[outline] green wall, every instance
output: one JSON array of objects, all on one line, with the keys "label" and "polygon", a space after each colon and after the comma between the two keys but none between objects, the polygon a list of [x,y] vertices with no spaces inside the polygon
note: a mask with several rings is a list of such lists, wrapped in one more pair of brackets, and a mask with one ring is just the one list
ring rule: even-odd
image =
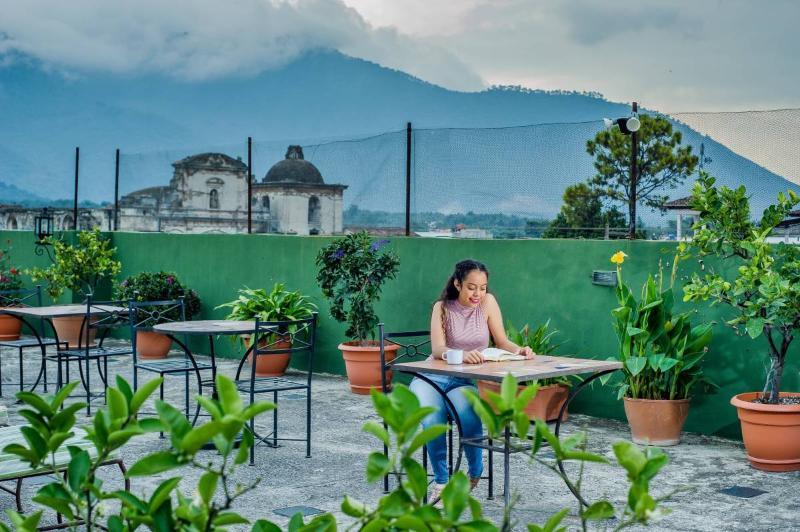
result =
[{"label": "green wall", "polygon": [[[675,243],[639,241],[531,240],[462,240],[395,238],[390,243],[402,259],[397,279],[388,283],[376,310],[390,330],[428,329],[431,307],[456,261],[469,257],[484,261],[490,269],[490,289],[500,302],[505,320],[511,320],[515,325],[538,324],[550,318],[552,326],[560,331],[561,353],[593,358],[605,358],[616,354],[616,341],[609,312],[616,304],[613,288],[593,285],[590,278],[593,269],[613,270],[609,257],[620,248],[629,255],[624,265],[625,281],[637,291],[648,274],[657,272],[659,259],[669,271]],[[111,235],[123,266],[122,277],[144,270],[166,270],[176,272],[184,284],[197,290],[203,302],[202,318],[222,318],[226,313],[213,307],[235,298],[237,287],[268,287],[279,280],[312,296],[320,308],[319,346],[314,365],[321,372],[344,373],[344,365],[337,348],[346,328],[329,317],[326,304],[315,281],[315,254],[331,238],[266,235],[186,235],[151,233],[118,233]],[[735,411],[727,401],[736,393],[761,389],[767,361],[765,342],[736,336],[723,322],[733,316],[728,308],[699,304],[697,319],[716,320],[715,336],[706,364],[707,375],[721,387],[715,395],[697,394],[685,430],[734,437],[740,437]],[[579,398],[573,410],[599,416],[625,419],[621,403],[616,400],[616,391],[596,384]],[[47,261],[33,255],[33,236],[23,232],[0,232],[0,238],[13,240],[15,262],[22,267]],[[798,390],[798,365],[791,353],[784,379],[784,390]],[[222,356],[236,356],[237,346],[223,338],[216,343]],[[697,264],[693,261],[684,265],[680,274],[684,279]],[[198,342],[192,346],[205,353],[208,347]],[[305,360],[296,360],[299,368]]]}]

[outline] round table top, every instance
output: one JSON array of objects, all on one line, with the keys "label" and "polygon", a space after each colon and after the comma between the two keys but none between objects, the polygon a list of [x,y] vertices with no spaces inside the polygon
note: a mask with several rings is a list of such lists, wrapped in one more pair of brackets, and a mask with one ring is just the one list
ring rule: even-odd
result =
[{"label": "round table top", "polygon": [[170,334],[193,335],[224,335],[247,334],[253,334],[255,330],[255,321],[206,320],[194,320],[196,321],[174,322],[164,323],[153,326],[153,331]]}]

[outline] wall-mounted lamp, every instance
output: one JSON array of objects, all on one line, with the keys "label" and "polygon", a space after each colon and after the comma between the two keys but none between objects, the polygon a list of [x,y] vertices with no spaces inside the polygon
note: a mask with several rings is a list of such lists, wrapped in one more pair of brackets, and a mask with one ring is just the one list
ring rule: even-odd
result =
[{"label": "wall-mounted lamp", "polygon": [[37,240],[35,244],[35,254],[38,256],[42,256],[45,250],[52,263],[54,261],[49,248],[51,245],[47,239],[53,235],[54,218],[47,207],[45,207],[40,214],[34,218],[34,233],[36,234]]}]

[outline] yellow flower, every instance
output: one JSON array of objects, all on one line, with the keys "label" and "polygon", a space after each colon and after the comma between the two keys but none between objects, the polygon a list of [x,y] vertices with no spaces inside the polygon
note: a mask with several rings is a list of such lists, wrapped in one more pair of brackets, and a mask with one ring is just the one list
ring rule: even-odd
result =
[{"label": "yellow flower", "polygon": [[614,254],[611,258],[611,262],[618,265],[623,263],[625,258],[627,255],[622,251],[618,251],[618,252]]}]

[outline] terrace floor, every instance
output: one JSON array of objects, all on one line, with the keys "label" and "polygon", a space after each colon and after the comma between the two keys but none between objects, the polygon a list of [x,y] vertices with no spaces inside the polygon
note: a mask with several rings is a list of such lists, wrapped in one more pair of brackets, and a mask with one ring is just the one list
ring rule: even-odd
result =
[{"label": "terrace floor", "polygon": [[[376,439],[360,430],[365,421],[376,419],[369,397],[350,394],[345,377],[319,375],[314,378],[312,409],[313,423],[312,458],[305,458],[304,443],[289,442],[278,448],[257,447],[255,467],[241,466],[236,475],[241,481],[262,478],[259,487],[241,498],[237,506],[238,512],[251,519],[266,518],[282,525],[289,520],[275,513],[278,508],[305,506],[336,514],[341,525],[351,521],[340,512],[340,504],[345,494],[370,504],[375,504],[381,495],[381,486],[365,482],[364,470],[368,453],[380,449]],[[658,496],[681,487],[689,487],[692,491],[680,493],[666,504],[673,511],[653,525],[652,530],[698,531],[767,530],[798,530],[796,488],[800,473],[763,473],[748,467],[741,443],[687,433],[681,445],[666,449],[671,461],[652,483],[651,493]],[[549,516],[566,506],[572,509],[568,524],[570,529],[579,528],[576,502],[559,478],[540,465],[531,463],[523,454],[512,457],[512,492],[520,496],[513,512],[517,530],[524,530],[527,523],[544,523]],[[629,436],[625,423],[571,414],[562,434],[587,430],[590,450],[613,458],[611,443]],[[590,499],[606,496],[617,502],[624,501],[626,484],[622,468],[598,464],[587,464],[583,493]],[[297,393],[280,396],[279,410],[282,436],[301,435],[304,429],[305,395]],[[475,495],[483,503],[486,514],[498,522],[502,515],[502,462],[495,460],[495,500],[486,500],[486,480],[478,488]],[[128,467],[143,455],[166,447],[170,444],[153,434],[135,440],[121,453]],[[0,404],[7,406],[12,424],[21,423],[13,397],[14,387],[5,383]],[[16,355],[6,350],[3,359],[3,381],[7,382],[16,378]],[[173,386],[167,386],[167,397],[176,405],[183,405],[182,378],[172,377]],[[734,486],[754,488],[765,492],[751,498],[743,498],[719,492]],[[158,481],[135,478],[132,483],[133,493],[151,493]],[[198,475],[187,468],[181,486],[185,494],[192,495]],[[32,508],[31,498],[43,482],[31,480],[24,483],[26,509]],[[119,373],[130,379],[130,362],[126,359],[111,364],[111,373]],[[108,488],[122,487],[118,471],[110,469],[103,473]],[[0,490],[0,509],[14,508],[13,498]],[[272,416],[268,413],[258,420],[257,426],[268,432]],[[232,375],[234,361],[222,360],[219,371]],[[35,375],[33,357],[27,375]],[[55,522],[54,516],[46,513],[45,522]],[[212,460],[214,451],[206,451]],[[56,381],[51,369],[51,383]]]}]

